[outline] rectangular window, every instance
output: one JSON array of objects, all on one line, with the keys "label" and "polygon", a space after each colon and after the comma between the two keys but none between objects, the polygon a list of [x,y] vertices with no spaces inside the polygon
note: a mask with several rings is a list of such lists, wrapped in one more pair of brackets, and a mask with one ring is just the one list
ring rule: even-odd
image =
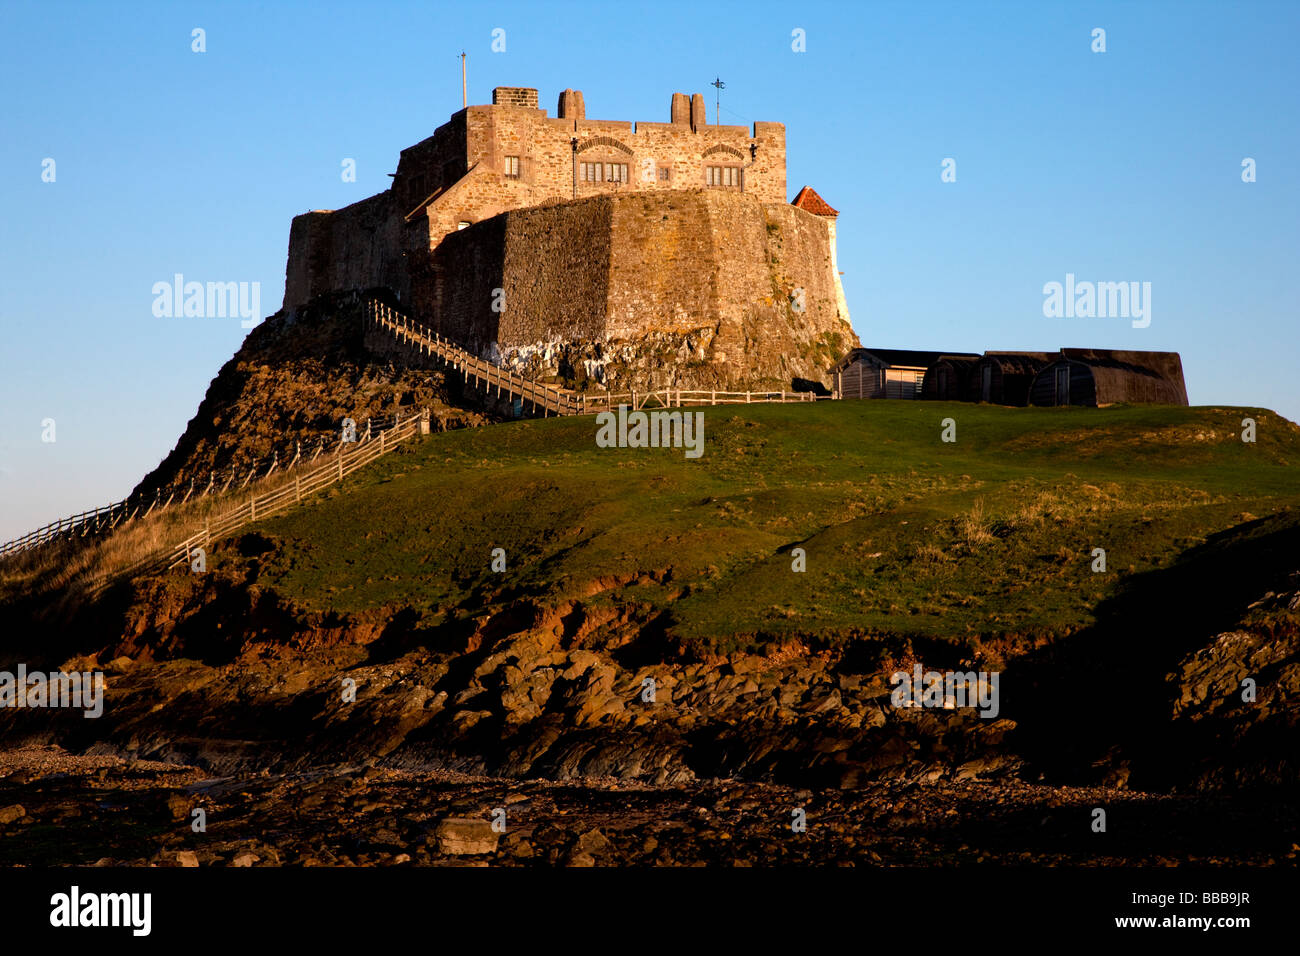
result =
[{"label": "rectangular window", "polygon": [[657,170],[658,178],[659,182],[667,182],[671,180],[671,167],[663,166],[659,166]]},{"label": "rectangular window", "polygon": [[516,179],[520,178],[520,157],[516,156],[505,156],[505,167],[504,171],[506,177]]},{"label": "rectangular window", "polygon": [[741,171],[739,167],[725,166],[708,166],[706,170],[706,185],[715,188],[741,188]]},{"label": "rectangular window", "polygon": [[421,173],[412,176],[410,183],[410,194],[409,198],[412,203],[416,203],[422,200],[428,195],[425,175]]},{"label": "rectangular window", "polygon": [[629,169],[628,164],[624,163],[581,162],[580,179],[584,182],[615,182],[624,183],[628,182]]}]

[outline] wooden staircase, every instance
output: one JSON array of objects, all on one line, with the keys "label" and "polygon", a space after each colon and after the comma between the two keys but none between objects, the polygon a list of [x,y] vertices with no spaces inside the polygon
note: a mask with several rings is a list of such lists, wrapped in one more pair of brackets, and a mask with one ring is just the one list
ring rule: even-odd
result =
[{"label": "wooden staircase", "polygon": [[502,395],[528,403],[545,417],[584,414],[588,411],[586,397],[556,386],[533,381],[478,357],[409,316],[372,298],[367,304],[366,316],[368,321],[392,334],[398,341],[440,362],[443,366],[460,372],[468,385],[485,389],[490,394]]}]

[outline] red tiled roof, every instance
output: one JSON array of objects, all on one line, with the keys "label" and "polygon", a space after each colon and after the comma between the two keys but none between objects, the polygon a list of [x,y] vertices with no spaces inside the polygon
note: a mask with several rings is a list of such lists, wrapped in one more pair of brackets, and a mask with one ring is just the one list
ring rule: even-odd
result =
[{"label": "red tiled roof", "polygon": [[801,189],[791,204],[817,215],[834,217],[838,215],[838,211],[833,208],[808,185]]}]

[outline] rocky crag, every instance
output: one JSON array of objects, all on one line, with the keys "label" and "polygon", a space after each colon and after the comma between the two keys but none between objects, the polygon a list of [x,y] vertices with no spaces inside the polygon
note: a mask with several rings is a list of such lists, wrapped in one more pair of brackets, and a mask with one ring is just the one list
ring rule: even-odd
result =
[{"label": "rocky crag", "polygon": [[150,495],[161,489],[183,489],[193,479],[201,489],[212,473],[245,475],[255,464],[265,471],[275,454],[286,465],[299,442],[309,455],[324,441],[326,447],[336,446],[345,418],[352,418],[364,432],[366,418],[415,414],[422,408],[430,408],[433,431],[479,425],[495,418],[474,396],[462,393],[461,383],[365,328],[361,295],[325,295],[297,311],[277,313],[258,325],[213,379],[202,402],[172,451],[140,483],[132,494]]}]

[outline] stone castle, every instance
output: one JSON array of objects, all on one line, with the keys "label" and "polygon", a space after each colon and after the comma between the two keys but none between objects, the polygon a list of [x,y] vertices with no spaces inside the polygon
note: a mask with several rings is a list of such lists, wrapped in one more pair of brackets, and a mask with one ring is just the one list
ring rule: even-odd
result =
[{"label": "stone castle", "polygon": [[707,124],[703,95],[672,94],[669,123],[587,120],[582,91],[564,90],[553,118],[539,107],[536,89],[497,87],[491,105],[465,107],[424,141],[403,150],[389,190],[337,211],[311,211],[292,220],[283,309],[293,311],[320,294],[356,289],[387,289],[426,324],[486,357],[526,372],[576,385],[707,387],[788,387],[801,381],[826,383],[829,366],[855,344],[834,254],[836,211],[808,187],[787,203],[784,124],[758,121],[751,127]]}]

